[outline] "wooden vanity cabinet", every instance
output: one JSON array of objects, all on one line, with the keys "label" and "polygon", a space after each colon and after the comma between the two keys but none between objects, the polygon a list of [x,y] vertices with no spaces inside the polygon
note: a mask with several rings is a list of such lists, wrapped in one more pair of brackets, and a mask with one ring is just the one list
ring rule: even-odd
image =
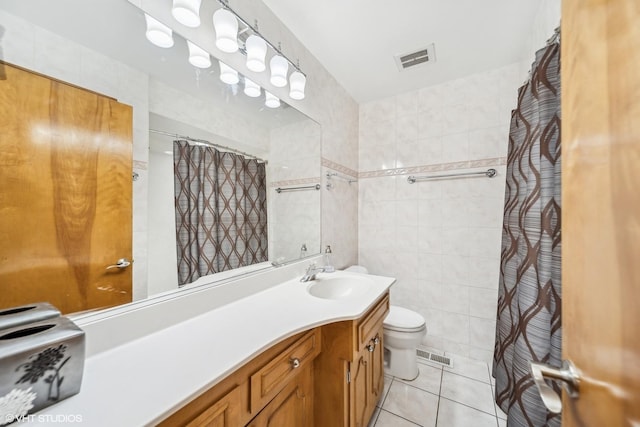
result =
[{"label": "wooden vanity cabinet", "polygon": [[236,427],[240,426],[263,427],[366,427],[382,394],[384,383],[383,358],[383,321],[389,310],[389,296],[386,292],[363,316],[356,320],[336,322],[298,334],[268,349],[199,396],[162,422],[160,426],[219,427]]},{"label": "wooden vanity cabinet", "polygon": [[160,423],[161,426],[217,427],[262,426],[287,426],[298,427],[313,426],[313,362],[321,348],[321,335],[319,327],[309,331],[301,333],[273,346],[259,355]]},{"label": "wooden vanity cabinet", "polygon": [[389,297],[387,292],[363,317],[357,320],[333,323],[322,327],[322,351],[314,363],[315,415],[315,426],[366,427],[382,394],[384,385],[384,376],[383,321],[389,310]]}]

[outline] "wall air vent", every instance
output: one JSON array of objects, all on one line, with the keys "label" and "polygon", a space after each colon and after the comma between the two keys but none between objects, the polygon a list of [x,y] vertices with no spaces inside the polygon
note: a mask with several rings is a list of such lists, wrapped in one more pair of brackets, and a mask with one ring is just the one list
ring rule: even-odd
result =
[{"label": "wall air vent", "polygon": [[422,64],[426,64],[430,63],[435,62],[435,47],[433,43],[423,48],[413,52],[394,56],[394,59],[400,71]]}]

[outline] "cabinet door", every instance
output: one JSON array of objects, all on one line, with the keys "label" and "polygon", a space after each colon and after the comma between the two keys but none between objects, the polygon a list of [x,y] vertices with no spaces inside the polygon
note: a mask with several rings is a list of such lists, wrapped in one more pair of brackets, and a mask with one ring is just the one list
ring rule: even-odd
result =
[{"label": "cabinet door", "polygon": [[379,401],[382,396],[384,385],[384,359],[383,336],[382,326],[380,327],[373,340],[372,345],[374,346],[373,351],[370,355],[371,357],[370,367],[371,377],[371,405],[375,407],[375,406]]},{"label": "cabinet door", "polygon": [[249,426],[254,427],[313,427],[313,380],[311,367],[308,367],[286,385],[267,406],[250,422]]},{"label": "cabinet door", "polygon": [[242,387],[236,387],[220,399],[187,425],[187,427],[235,427],[239,425],[240,421],[240,405],[241,399],[240,395]]},{"label": "cabinet door", "polygon": [[369,368],[370,353],[366,347],[359,354],[357,359],[351,364],[350,371],[351,375],[350,392],[350,402],[351,426],[360,427],[367,426],[370,417],[371,399],[371,394],[370,390],[371,384],[371,378]]},{"label": "cabinet door", "polygon": [[312,364],[314,359],[319,353],[321,349],[321,337],[319,329],[315,329],[310,331],[272,360],[268,364],[252,375],[250,379],[251,389],[251,411],[254,415],[268,402],[278,394],[292,378],[298,375],[299,371]]}]

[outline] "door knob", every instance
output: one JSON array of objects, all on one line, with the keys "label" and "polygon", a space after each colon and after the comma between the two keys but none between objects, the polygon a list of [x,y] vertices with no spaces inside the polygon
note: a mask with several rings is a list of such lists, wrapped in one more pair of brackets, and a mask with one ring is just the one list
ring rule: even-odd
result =
[{"label": "door knob", "polygon": [[117,268],[118,269],[122,269],[126,268],[130,266],[132,261],[130,261],[126,258],[122,258],[118,260],[117,260],[116,264],[107,266],[106,270]]},{"label": "door knob", "polygon": [[530,362],[531,373],[535,384],[541,396],[543,402],[549,411],[553,413],[560,413],[562,409],[562,402],[560,396],[545,381],[545,379],[556,381],[562,381],[562,384],[568,395],[572,398],[577,398],[579,395],[579,389],[580,377],[579,372],[570,360],[564,360],[561,369],[551,367],[545,364],[534,362]]}]

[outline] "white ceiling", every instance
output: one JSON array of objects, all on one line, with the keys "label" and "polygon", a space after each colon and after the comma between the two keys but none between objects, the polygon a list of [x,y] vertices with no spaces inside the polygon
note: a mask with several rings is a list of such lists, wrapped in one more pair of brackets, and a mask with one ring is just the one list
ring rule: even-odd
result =
[{"label": "white ceiling", "polygon": [[[371,0],[325,0],[321,1],[287,0],[263,0],[267,5],[328,70],[356,101],[365,102],[409,91],[517,62],[527,55],[526,48],[539,0],[407,0],[393,1]],[[436,63],[422,65],[400,72],[393,59],[393,55],[410,53],[431,43],[435,43]]]}]

